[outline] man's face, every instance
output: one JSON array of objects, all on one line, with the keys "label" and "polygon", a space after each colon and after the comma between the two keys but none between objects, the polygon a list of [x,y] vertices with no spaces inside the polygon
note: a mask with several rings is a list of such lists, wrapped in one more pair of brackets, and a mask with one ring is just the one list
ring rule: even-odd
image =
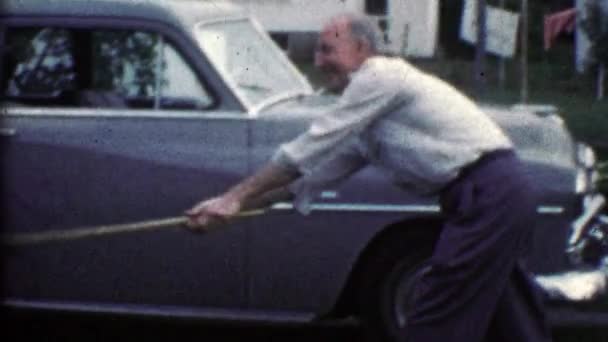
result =
[{"label": "man's face", "polygon": [[323,71],[327,79],[327,88],[332,91],[339,92],[343,90],[349,83],[349,74],[359,68],[366,56],[360,40],[356,39],[352,36],[348,22],[344,20],[334,20],[327,25],[320,34],[315,53],[315,63],[316,67]]}]

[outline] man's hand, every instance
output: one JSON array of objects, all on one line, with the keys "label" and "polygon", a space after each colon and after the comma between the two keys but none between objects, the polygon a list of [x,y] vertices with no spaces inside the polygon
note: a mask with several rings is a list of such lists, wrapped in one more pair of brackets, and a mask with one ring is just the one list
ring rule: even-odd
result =
[{"label": "man's hand", "polygon": [[195,231],[207,231],[219,225],[225,224],[240,212],[242,205],[237,199],[231,196],[224,194],[224,195],[206,200],[200,202],[190,209],[185,212],[189,219],[187,223],[186,222],[187,227]]},{"label": "man's hand", "polygon": [[253,175],[247,178],[234,186],[220,196],[208,200],[204,200],[185,212],[189,219],[186,225],[193,230],[206,231],[217,225],[225,224],[231,219],[235,217],[244,208],[249,209],[264,206],[265,198],[265,194],[280,192],[281,188],[285,186],[297,178],[299,174],[297,170],[292,170],[273,163],[268,163]]}]

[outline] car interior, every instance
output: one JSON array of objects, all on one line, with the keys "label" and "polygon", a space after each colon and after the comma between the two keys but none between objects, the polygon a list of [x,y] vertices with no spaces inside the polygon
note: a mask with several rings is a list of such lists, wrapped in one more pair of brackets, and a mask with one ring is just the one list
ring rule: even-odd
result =
[{"label": "car interior", "polygon": [[132,31],[93,31],[89,29],[33,28],[16,28],[8,31],[6,44],[3,48],[2,89],[2,102],[16,105],[87,108],[138,109],[205,109],[210,107],[213,102],[210,97],[181,96],[177,94],[164,94],[170,72],[163,70],[169,62],[158,48],[159,35]]}]

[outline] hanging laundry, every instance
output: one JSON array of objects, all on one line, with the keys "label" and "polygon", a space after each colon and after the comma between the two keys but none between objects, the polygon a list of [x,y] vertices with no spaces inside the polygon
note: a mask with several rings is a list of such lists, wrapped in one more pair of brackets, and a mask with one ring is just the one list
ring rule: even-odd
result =
[{"label": "hanging laundry", "polygon": [[573,32],[576,25],[576,14],[577,12],[575,8],[570,9],[551,14],[544,17],[544,47],[545,51],[550,49],[556,39],[561,33],[566,32],[570,33]]}]

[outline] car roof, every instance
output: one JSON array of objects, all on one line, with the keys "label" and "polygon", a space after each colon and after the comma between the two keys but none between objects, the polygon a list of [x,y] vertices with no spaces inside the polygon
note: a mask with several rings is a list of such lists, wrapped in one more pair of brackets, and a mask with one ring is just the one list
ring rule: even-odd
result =
[{"label": "car roof", "polygon": [[223,19],[244,17],[245,13],[236,6],[225,1],[185,0],[50,0],[42,2],[38,0],[3,0],[1,16],[46,16],[99,17],[132,18],[164,22],[175,26],[191,28],[196,22]]}]

